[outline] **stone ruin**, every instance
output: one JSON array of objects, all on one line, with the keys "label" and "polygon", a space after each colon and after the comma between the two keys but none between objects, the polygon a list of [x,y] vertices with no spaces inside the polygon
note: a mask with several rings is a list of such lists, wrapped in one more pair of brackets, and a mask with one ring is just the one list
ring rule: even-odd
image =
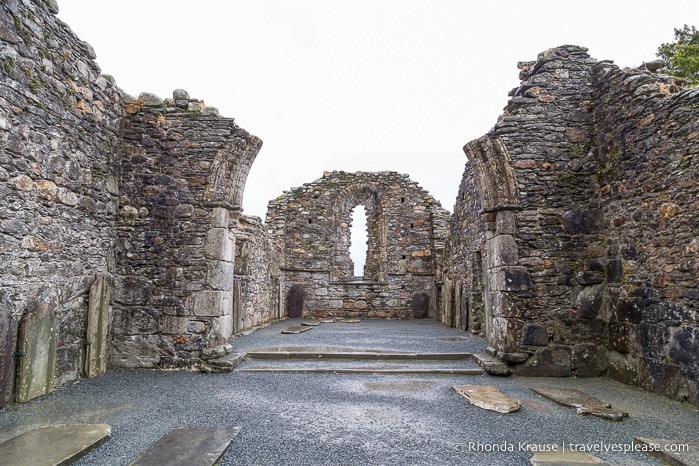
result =
[{"label": "stone ruin", "polygon": [[[267,232],[275,250],[281,253],[279,272],[287,298],[289,315],[320,317],[335,316],[392,318],[425,317],[436,314],[436,301],[448,232],[449,215],[435,199],[407,177],[394,172],[364,173],[326,172],[321,179],[292,190],[270,202],[266,222]],[[353,263],[349,253],[352,212],[357,206],[364,206],[367,213],[367,252],[363,275],[355,278]]]},{"label": "stone ruin", "polygon": [[[247,175],[262,142],[181,89],[165,100],[144,92],[137,99],[127,95],[96,65],[94,51],[55,16],[55,1],[9,0],[0,5],[0,308],[0,403],[30,400],[74,379],[99,375],[109,367],[195,368],[236,333],[289,316],[318,317],[328,315],[385,318],[431,318],[488,338],[491,352],[518,374],[536,376],[608,376],[677,399],[699,403],[699,331],[697,327],[699,248],[699,170],[699,91],[673,78],[592,59],[584,48],[566,45],[543,52],[536,61],[519,63],[522,81],[492,131],[463,147],[468,160],[452,215],[407,176],[392,172],[364,173],[325,172],[322,178],[289,191],[270,202],[266,221],[242,215],[241,203]],[[362,277],[355,277],[348,247],[352,211],[362,205],[368,211],[367,261]]]}]

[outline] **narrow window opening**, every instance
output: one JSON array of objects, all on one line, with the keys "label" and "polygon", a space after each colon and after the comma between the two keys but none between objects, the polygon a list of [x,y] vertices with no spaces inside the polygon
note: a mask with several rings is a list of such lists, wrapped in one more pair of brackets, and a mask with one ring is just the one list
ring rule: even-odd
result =
[{"label": "narrow window opening", "polygon": [[401,203],[405,203],[405,197],[401,197],[400,199]]},{"label": "narrow window opening", "polygon": [[310,219],[308,219],[308,224],[313,224],[313,219],[308,218]]},{"label": "narrow window opening", "polygon": [[353,275],[356,277],[364,277],[364,271],[368,250],[367,240],[368,242],[367,228],[366,209],[364,205],[359,205],[352,211],[351,218],[350,241],[349,253],[354,265]]}]

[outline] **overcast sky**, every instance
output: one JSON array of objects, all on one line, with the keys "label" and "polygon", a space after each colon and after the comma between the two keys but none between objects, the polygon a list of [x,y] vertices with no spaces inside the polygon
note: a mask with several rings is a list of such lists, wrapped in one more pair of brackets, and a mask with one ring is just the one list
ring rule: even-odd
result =
[{"label": "overcast sky", "polygon": [[169,98],[175,88],[183,88],[265,141],[246,183],[244,213],[265,218],[267,202],[290,188],[320,178],[325,170],[366,171],[391,170],[408,174],[452,212],[465,160],[462,146],[487,132],[495,123],[507,101],[507,92],[519,84],[517,62],[534,60],[539,52],[564,44],[587,46],[595,59],[612,59],[620,66],[636,66],[653,59],[659,44],[673,40],[673,28],[688,24],[699,25],[699,1],[650,2],[646,1],[558,1],[372,0],[124,0],[117,1],[59,0],[60,18],[95,49],[103,73],[114,75],[118,86],[133,96],[145,91]]}]

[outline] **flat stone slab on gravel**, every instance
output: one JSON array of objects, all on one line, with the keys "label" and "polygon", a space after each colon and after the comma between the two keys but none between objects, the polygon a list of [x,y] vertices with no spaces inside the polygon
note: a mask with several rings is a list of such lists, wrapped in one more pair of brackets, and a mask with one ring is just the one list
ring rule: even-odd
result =
[{"label": "flat stone slab on gravel", "polygon": [[160,439],[136,460],[129,466],[211,466],[219,462],[240,430],[240,427],[188,427],[174,429]]},{"label": "flat stone slab on gravel", "polygon": [[101,445],[111,438],[111,427],[106,424],[58,424],[39,428],[25,433],[4,442],[0,446],[0,463],[15,466],[44,466],[69,465],[86,455],[93,449]]},{"label": "flat stone slab on gravel", "polygon": [[299,334],[307,331],[312,330],[313,327],[307,326],[291,326],[281,331],[282,334]]},{"label": "flat stone slab on gravel", "polygon": [[301,326],[307,326],[312,327],[319,326],[321,322],[317,321],[303,321],[302,323],[301,321]]},{"label": "flat stone slab on gravel", "polygon": [[357,318],[350,318],[340,321],[343,323],[357,323],[361,322],[361,319]]},{"label": "flat stone slab on gravel", "polygon": [[469,403],[480,408],[505,414],[515,412],[521,410],[521,402],[504,394],[496,387],[492,385],[455,385],[451,388],[461,396],[465,398]]},{"label": "flat stone slab on gravel", "polygon": [[577,413],[583,415],[591,415],[615,421],[620,421],[629,414],[612,409],[610,404],[596,398],[586,393],[576,389],[549,387],[534,387],[530,390],[538,394],[565,406],[570,406],[576,408]]},{"label": "flat stone slab on gravel", "polygon": [[[649,449],[648,454],[671,466],[699,466],[699,441],[687,441],[656,438],[634,437],[634,444],[641,446],[645,446]],[[687,445],[686,451],[672,451],[675,450],[685,449],[684,445]]]},{"label": "flat stone slab on gravel", "polygon": [[606,462],[586,452],[574,451],[566,449],[564,450],[562,446],[558,446],[557,451],[539,451],[535,452],[530,461],[533,466],[567,466],[590,465],[605,465],[610,466]]},{"label": "flat stone slab on gravel", "polygon": [[323,318],[319,320],[321,321],[319,322],[324,323],[335,323],[336,321],[336,319],[334,318]]}]

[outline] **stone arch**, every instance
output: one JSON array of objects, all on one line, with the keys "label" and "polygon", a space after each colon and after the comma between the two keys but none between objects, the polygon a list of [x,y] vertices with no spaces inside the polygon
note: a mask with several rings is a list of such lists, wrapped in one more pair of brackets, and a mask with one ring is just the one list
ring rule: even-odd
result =
[{"label": "stone arch", "polygon": [[472,164],[481,196],[483,212],[488,212],[511,209],[519,207],[519,194],[516,177],[512,167],[509,153],[503,141],[499,138],[492,138],[487,135],[470,142],[463,148],[467,157]]},{"label": "stone arch", "polygon": [[362,204],[366,210],[368,247],[367,252],[367,259],[364,271],[364,280],[382,282],[385,275],[386,238],[385,217],[383,211],[381,189],[373,183],[363,182],[351,185],[339,191],[333,205],[333,222],[335,251],[332,267],[334,281],[345,281],[354,279],[353,263],[349,254],[350,238],[350,225],[353,209]]},{"label": "stone arch", "polygon": [[[531,278],[527,269],[519,264],[519,250],[516,242],[517,232],[515,214],[520,208],[518,184],[507,147],[500,138],[492,138],[487,135],[465,145],[464,151],[472,165],[487,231],[482,252],[484,257],[482,263],[474,262],[483,268],[481,288],[484,313],[483,319],[488,340],[497,350],[507,353],[516,351],[517,344],[513,322],[510,317],[516,314],[514,302],[510,294],[529,290],[532,285]],[[478,270],[472,270],[471,274],[474,278],[479,276]]]}]

